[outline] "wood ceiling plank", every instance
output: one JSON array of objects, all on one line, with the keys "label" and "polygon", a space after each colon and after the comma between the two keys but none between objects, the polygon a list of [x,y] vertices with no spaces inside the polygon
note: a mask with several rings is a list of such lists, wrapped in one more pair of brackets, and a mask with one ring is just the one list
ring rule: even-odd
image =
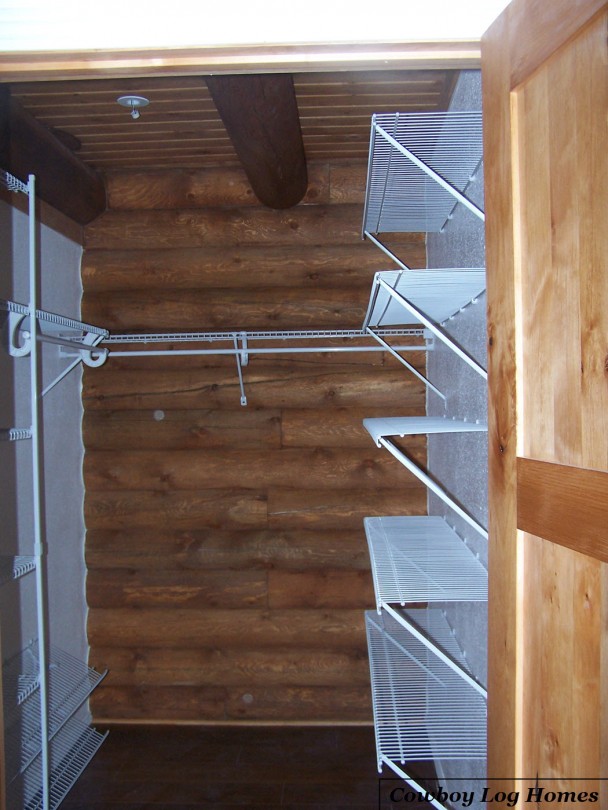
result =
[{"label": "wood ceiling plank", "polygon": [[[226,152],[222,145],[230,141],[207,87],[199,76],[171,76],[167,77],[120,78],[74,81],[26,82],[13,85],[13,92],[31,112],[49,126],[59,127],[80,140],[84,147],[79,154],[83,160],[103,170],[137,167],[194,167],[238,162],[235,151]],[[305,149],[315,157],[325,159],[366,159],[371,113],[382,109],[417,110],[444,109],[458,71],[434,70],[417,71],[399,70],[297,73],[294,82]],[[142,94],[152,102],[136,123],[115,103],[118,97],[129,93]],[[162,139],[163,154],[150,149],[146,155],[146,143],[156,143]],[[350,143],[361,145],[343,154],[341,147]],[[202,139],[204,150],[192,149],[196,139]],[[174,142],[186,142],[187,150],[176,150]],[[173,144],[173,151],[169,151],[168,142]],[[218,135],[220,140],[208,141]]]}]

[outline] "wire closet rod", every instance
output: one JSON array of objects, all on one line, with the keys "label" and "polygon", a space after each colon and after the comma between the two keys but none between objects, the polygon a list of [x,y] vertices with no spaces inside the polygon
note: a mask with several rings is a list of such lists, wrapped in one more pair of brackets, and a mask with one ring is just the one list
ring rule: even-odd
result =
[{"label": "wire closet rod", "polygon": [[[182,332],[111,334],[104,338],[104,343],[200,342],[210,342],[233,341],[235,335],[251,340],[280,340],[343,339],[368,338],[364,329],[353,329],[351,330],[306,330],[284,331],[255,331],[237,330],[226,332]],[[377,330],[383,336],[406,336],[421,337],[425,335],[425,330],[420,328],[387,328]]]}]

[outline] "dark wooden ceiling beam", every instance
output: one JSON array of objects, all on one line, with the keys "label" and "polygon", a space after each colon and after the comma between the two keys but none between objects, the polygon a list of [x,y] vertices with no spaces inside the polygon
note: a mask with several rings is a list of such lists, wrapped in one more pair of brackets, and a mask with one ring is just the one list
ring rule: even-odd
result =
[{"label": "dark wooden ceiling beam", "polygon": [[56,209],[81,225],[89,223],[106,209],[106,196],[105,185],[101,174],[83,163],[56,135],[30,115],[10,93],[10,88],[0,84],[0,166],[22,180],[26,180],[29,174],[35,174],[37,196]]},{"label": "dark wooden ceiling beam", "polygon": [[289,208],[297,204],[305,195],[308,183],[306,161],[300,126],[299,116],[292,76],[286,74],[206,76],[207,85],[256,196],[264,205],[277,209]]}]

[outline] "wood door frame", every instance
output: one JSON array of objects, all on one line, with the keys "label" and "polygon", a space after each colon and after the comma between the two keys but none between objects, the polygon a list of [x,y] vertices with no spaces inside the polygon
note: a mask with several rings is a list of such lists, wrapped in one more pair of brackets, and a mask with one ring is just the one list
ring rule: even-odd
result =
[{"label": "wood door frame", "polygon": [[517,149],[513,91],[554,53],[572,38],[607,6],[604,0],[514,0],[482,38],[482,55],[486,212],[486,258],[488,282],[489,400],[490,580],[489,639],[488,776],[507,778],[536,775],[525,770],[531,765],[524,758],[525,709],[522,698],[524,685],[524,629],[530,618],[525,615],[524,592],[524,535],[518,528],[517,467],[522,434],[518,430],[518,350],[516,329],[518,285],[517,238],[514,216],[518,203],[514,174],[515,168],[513,156]]}]

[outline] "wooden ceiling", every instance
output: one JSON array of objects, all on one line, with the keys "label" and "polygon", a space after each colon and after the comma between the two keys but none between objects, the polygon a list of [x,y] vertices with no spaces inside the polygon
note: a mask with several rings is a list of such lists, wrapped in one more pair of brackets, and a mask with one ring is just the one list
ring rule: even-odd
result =
[{"label": "wooden ceiling", "polygon": [[[237,165],[239,161],[205,83],[203,75],[158,78],[73,80],[12,84],[11,93],[36,119],[50,128],[67,134],[63,142],[70,142],[84,163],[106,172],[140,169],[201,168],[213,166]],[[309,161],[367,161],[371,115],[375,112],[443,110],[447,108],[457,74],[454,70],[393,70],[379,71],[319,73],[298,73],[293,75],[306,155]],[[151,101],[138,120],[133,120],[128,110],[116,104],[117,97],[127,94],[143,95]]]}]

